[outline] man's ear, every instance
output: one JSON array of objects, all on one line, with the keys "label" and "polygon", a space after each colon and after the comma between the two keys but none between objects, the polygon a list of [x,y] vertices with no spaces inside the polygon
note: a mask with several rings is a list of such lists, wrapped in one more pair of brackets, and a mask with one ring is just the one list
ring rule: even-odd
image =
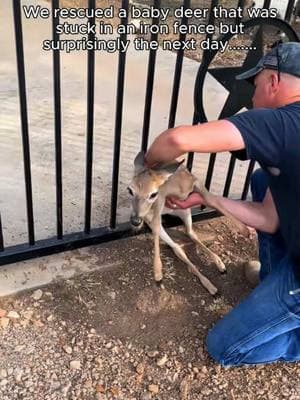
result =
[{"label": "man's ear", "polygon": [[184,158],[181,162],[175,161],[170,164],[159,164],[152,168],[151,169],[167,177],[166,178],[166,179],[170,176],[174,174],[180,166],[185,161]]},{"label": "man's ear", "polygon": [[136,156],[134,161],[135,173],[137,174],[141,172],[146,168],[145,165],[145,156],[144,152],[140,151]]}]

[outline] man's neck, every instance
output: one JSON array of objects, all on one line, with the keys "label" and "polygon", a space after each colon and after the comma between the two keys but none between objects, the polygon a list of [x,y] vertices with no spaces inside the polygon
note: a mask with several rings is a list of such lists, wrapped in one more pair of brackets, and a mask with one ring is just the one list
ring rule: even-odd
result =
[{"label": "man's neck", "polygon": [[286,93],[286,96],[283,96],[278,103],[279,103],[279,107],[280,107],[294,103],[300,101],[300,93],[298,89],[296,93],[294,90],[294,93],[289,91],[290,92]]},{"label": "man's neck", "polygon": [[298,95],[294,96],[290,96],[284,100],[282,100],[273,108],[278,108],[286,106],[290,104],[297,103],[295,102],[300,102],[300,96]]}]

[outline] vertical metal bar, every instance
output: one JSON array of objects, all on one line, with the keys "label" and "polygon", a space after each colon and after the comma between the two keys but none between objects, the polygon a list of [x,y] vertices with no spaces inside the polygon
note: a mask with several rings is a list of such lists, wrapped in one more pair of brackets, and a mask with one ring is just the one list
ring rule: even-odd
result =
[{"label": "vertical metal bar", "polygon": [[227,173],[224,189],[223,194],[224,197],[227,197],[229,193],[231,182],[232,184],[232,178],[236,161],[236,159],[232,154],[231,156]]},{"label": "vertical metal bar", "polygon": [[[214,24],[215,20],[214,14],[212,10],[213,10],[213,8],[218,6],[219,0],[212,0],[211,3],[211,7],[209,15],[208,24]],[[193,161],[194,157],[193,153],[189,153],[187,163],[187,168],[191,171],[193,165]],[[207,57],[209,50],[204,50],[202,54],[202,62],[205,62],[205,58]],[[213,35],[211,34],[207,34],[206,36],[206,40],[211,39]],[[194,116],[194,121],[195,119],[195,114]]]},{"label": "vertical metal bar", "polygon": [[[53,71],[54,93],[54,105],[55,127],[55,148],[56,170],[56,203],[57,225],[57,238],[62,240],[63,234],[63,211],[62,188],[62,154],[61,131],[61,95],[60,72],[60,57],[59,50],[55,49],[53,52]],[[53,39],[56,44],[59,40],[59,35],[56,30],[56,28],[59,23],[59,17],[54,15],[54,10],[59,8],[59,0],[52,0],[52,19]]]},{"label": "vertical metal bar", "polygon": [[246,177],[242,194],[241,199],[241,200],[245,200],[247,197],[249,189],[250,184],[251,176],[253,172],[255,164],[255,161],[253,160],[251,160],[249,164],[247,173]]},{"label": "vertical metal bar", "polygon": [[216,160],[216,153],[212,153],[210,156],[209,161],[206,178],[205,181],[205,187],[209,190],[210,188],[213,174],[215,162]]},{"label": "vertical metal bar", "polygon": [[[232,155],[231,154],[229,165],[227,172],[225,183],[224,187],[223,194],[224,197],[228,197],[233,175],[234,169],[236,162],[236,158]],[[243,10],[244,12],[245,0],[239,0],[238,3],[238,9],[240,6]],[[238,24],[240,23],[242,18],[238,17],[237,16],[235,23]]]},{"label": "vertical metal bar", "polygon": [[271,0],[265,0],[263,4],[263,8],[267,8],[265,9],[270,8]]},{"label": "vertical metal bar", "polygon": [[293,12],[294,8],[295,0],[289,0],[286,11],[284,18],[286,21],[290,22]]},{"label": "vertical metal bar", "polygon": [[[141,150],[145,152],[148,146],[149,130],[151,113],[152,101],[153,90],[155,69],[156,56],[157,50],[152,50],[151,48],[149,55],[147,81],[145,100],[144,117],[143,124],[142,139]],[[154,8],[160,8],[161,0],[154,0],[153,5]],[[152,25],[159,25],[159,17],[152,18]],[[158,33],[154,34],[151,34],[151,41],[157,41]]]},{"label": "vertical metal bar", "polygon": [[21,118],[22,136],[23,148],[24,170],[26,194],[27,218],[29,245],[35,245],[34,230],[34,222],[33,211],[32,192],[31,169],[30,154],[30,150],[28,126],[27,104],[26,93],[25,68],[24,63],[23,37],[22,28],[21,5],[19,0],[14,0],[13,3],[14,25],[15,31],[16,51],[19,89],[20,110]]},{"label": "vertical metal bar", "polygon": [[1,213],[0,216],[0,251],[4,251],[4,246],[3,233],[2,226]]},{"label": "vertical metal bar", "polygon": [[[245,0],[239,0],[238,3],[237,9],[238,8],[240,7],[244,12]],[[235,23],[235,24],[239,24],[241,22],[242,18],[238,17],[237,16]]]},{"label": "vertical metal bar", "polygon": [[[86,183],[85,206],[85,233],[89,233],[91,226],[91,204],[92,182],[93,147],[94,119],[94,96],[95,74],[95,53],[93,49],[88,51],[88,60],[87,103],[87,132],[86,155]],[[90,10],[95,9],[95,0],[89,0],[88,6]],[[94,41],[95,34],[91,32],[88,36],[88,41]],[[89,22],[92,27],[95,23],[95,17],[91,17],[93,18],[89,18]]]},{"label": "vertical metal bar", "polygon": [[[173,86],[170,109],[169,118],[168,128],[174,127],[178,102],[178,99],[180,84],[182,69],[184,51],[182,48],[178,50],[177,54]],[[190,0],[183,0],[183,12],[188,8],[190,8]],[[185,15],[181,20],[181,26],[188,26],[188,19]],[[179,37],[179,41],[182,43],[186,38],[186,34],[180,33]]]},{"label": "vertical metal bar", "polygon": [[[187,167],[190,172],[191,170],[193,165],[194,157],[194,153],[190,153],[188,154]],[[193,120],[192,125],[197,125],[199,122],[197,114],[195,110],[194,109]]]},{"label": "vertical metal bar", "polygon": [[[125,71],[126,57],[126,53],[120,51],[119,55],[118,72],[117,90],[116,107],[115,130],[115,137],[114,150],[113,165],[112,184],[111,207],[110,226],[113,230],[116,226],[116,216],[117,206],[118,190],[120,151],[121,137],[122,119],[123,105],[124,85]],[[127,25],[128,19],[128,14],[129,0],[122,0],[122,8],[126,10],[126,17],[121,18],[121,25]],[[127,39],[126,33],[122,33],[124,34],[120,34],[120,40],[125,43]]]}]

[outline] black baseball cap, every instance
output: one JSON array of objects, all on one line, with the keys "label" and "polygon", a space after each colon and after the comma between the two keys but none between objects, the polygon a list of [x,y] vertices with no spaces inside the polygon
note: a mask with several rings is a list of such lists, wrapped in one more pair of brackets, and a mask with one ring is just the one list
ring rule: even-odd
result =
[{"label": "black baseball cap", "polygon": [[293,75],[300,78],[300,42],[284,42],[286,43],[281,43],[274,47],[260,59],[256,66],[245,72],[236,76],[236,80],[248,80],[250,77],[252,81],[256,75],[260,72],[265,69],[270,69],[277,70],[281,72]]}]

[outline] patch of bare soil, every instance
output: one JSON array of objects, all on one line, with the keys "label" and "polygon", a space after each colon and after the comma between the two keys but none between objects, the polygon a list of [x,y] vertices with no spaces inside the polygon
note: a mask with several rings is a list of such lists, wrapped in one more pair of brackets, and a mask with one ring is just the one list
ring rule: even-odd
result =
[{"label": "patch of bare soil", "polygon": [[[252,290],[244,279],[242,261],[257,258],[256,237],[245,238],[240,236],[224,217],[195,225],[199,237],[223,259],[229,272],[222,276],[208,258],[203,256],[182,232],[182,228],[170,230],[171,236],[184,247],[188,255],[200,269],[220,289],[217,298],[209,295],[194,276],[188,273],[184,264],[176,258],[167,246],[162,246],[162,259],[164,266],[164,290],[157,288],[153,280],[152,267],[152,242],[148,234],[95,247],[100,270],[65,281],[56,282],[40,290],[27,292],[0,300],[1,329],[0,360],[0,400],[54,400],[69,399],[73,400],[110,399],[140,400],[261,399],[299,399],[300,385],[297,378],[300,372],[300,364],[280,364],[226,369],[214,363],[207,354],[205,347],[205,338],[210,327]],[[105,260],[116,266],[101,270]],[[75,263],[80,254],[75,251],[71,260]]]}]

